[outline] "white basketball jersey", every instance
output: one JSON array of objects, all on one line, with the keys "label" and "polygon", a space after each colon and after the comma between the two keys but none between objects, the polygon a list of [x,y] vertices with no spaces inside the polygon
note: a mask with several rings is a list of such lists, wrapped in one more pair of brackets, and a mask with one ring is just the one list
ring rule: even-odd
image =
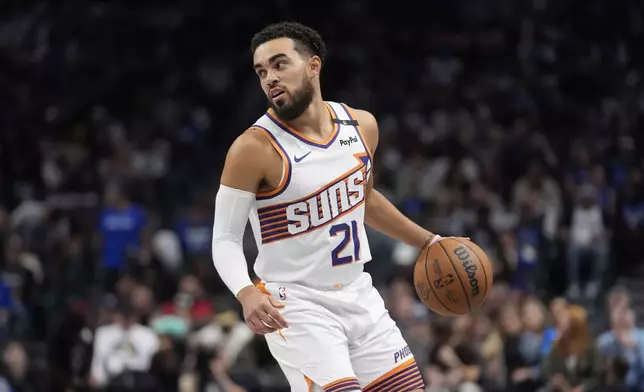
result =
[{"label": "white basketball jersey", "polygon": [[280,120],[270,110],[253,125],[264,130],[272,144],[280,154],[284,163],[282,180],[277,188],[269,192],[257,194],[255,205],[249,216],[259,252],[254,268],[258,277],[267,282],[291,282],[317,288],[338,288],[355,280],[363,272],[363,264],[372,259],[365,230],[364,223],[366,189],[372,166],[371,155],[360,132],[358,123],[344,104],[325,102],[333,118],[334,130],[326,141],[313,140],[299,133]]}]

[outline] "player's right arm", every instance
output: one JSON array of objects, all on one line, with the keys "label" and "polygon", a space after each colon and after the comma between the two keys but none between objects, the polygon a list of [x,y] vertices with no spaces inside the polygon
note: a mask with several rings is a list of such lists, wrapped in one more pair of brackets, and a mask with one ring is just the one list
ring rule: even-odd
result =
[{"label": "player's right arm", "polygon": [[267,176],[267,165],[276,153],[261,129],[250,128],[235,140],[228,152],[222,174],[219,190],[216,197],[212,247],[213,261],[221,279],[242,304],[245,318],[250,328],[256,333],[266,334],[287,326],[286,322],[277,309],[283,307],[275,298],[265,295],[254,286],[248,273],[248,265],[243,252],[243,237],[247,221],[258,190]]}]

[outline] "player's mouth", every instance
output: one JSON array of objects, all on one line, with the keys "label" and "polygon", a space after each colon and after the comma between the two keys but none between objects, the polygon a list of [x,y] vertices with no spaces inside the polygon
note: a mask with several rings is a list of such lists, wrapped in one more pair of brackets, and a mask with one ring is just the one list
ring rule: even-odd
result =
[{"label": "player's mouth", "polygon": [[269,90],[269,95],[271,99],[275,100],[281,96],[285,94],[285,92],[283,89],[279,88],[273,88]]}]

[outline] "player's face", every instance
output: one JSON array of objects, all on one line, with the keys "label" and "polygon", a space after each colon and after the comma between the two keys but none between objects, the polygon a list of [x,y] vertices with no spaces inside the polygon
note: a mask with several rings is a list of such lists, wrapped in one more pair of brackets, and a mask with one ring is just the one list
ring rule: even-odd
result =
[{"label": "player's face", "polygon": [[295,50],[294,43],[290,38],[280,38],[263,43],[254,52],[254,67],[269,104],[280,118],[285,121],[290,121],[300,116],[312,102],[315,91],[312,80],[319,72],[321,64],[318,57],[311,57],[301,54]]}]

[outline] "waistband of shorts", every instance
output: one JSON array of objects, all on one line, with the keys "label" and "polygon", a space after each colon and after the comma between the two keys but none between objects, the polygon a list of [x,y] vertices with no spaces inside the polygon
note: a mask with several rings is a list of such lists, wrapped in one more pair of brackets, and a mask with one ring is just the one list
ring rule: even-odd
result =
[{"label": "waistband of shorts", "polygon": [[261,280],[260,284],[264,286],[267,284],[274,285],[280,287],[282,286],[287,287],[301,287],[307,289],[312,289],[316,290],[329,292],[338,291],[349,288],[357,283],[361,280],[365,279],[369,279],[371,282],[371,277],[367,272],[363,271],[354,279],[348,282],[344,283],[339,283],[331,285],[318,285],[307,282],[294,281],[290,282],[280,281],[282,282],[273,281],[269,281]]}]

